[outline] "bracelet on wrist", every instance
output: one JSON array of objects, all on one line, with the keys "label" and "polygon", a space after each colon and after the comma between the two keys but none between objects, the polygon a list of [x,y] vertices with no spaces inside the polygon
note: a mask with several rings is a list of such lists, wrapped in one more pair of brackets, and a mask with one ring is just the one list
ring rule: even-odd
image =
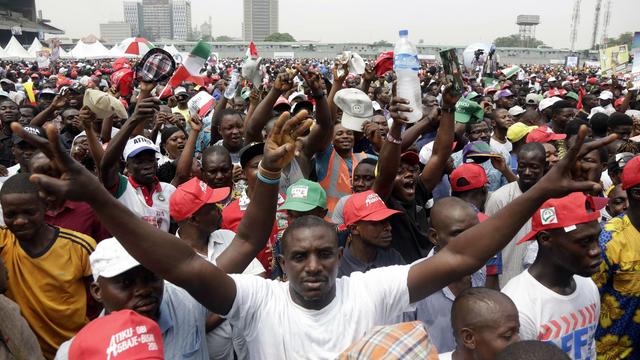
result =
[{"label": "bracelet on wrist", "polygon": [[260,173],[260,170],[257,174],[257,178],[262,182],[270,185],[274,185],[279,184],[280,180],[280,176],[276,179],[271,179],[266,177]]},{"label": "bracelet on wrist", "polygon": [[454,113],[455,111],[455,107],[450,107],[452,108],[441,108],[441,111],[447,113]]},{"label": "bracelet on wrist", "polygon": [[260,161],[258,165],[258,174],[259,174],[265,177],[265,178],[274,180],[276,179],[280,179],[281,173],[281,171],[273,172],[275,171],[270,171],[266,169],[262,166],[262,162]]}]

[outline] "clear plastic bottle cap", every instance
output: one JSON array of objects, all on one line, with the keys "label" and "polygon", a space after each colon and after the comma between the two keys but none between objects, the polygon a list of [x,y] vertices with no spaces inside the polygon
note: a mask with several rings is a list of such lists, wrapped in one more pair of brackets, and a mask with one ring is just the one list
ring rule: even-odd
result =
[{"label": "clear plastic bottle cap", "polygon": [[399,33],[400,36],[408,36],[408,30],[400,30]]}]

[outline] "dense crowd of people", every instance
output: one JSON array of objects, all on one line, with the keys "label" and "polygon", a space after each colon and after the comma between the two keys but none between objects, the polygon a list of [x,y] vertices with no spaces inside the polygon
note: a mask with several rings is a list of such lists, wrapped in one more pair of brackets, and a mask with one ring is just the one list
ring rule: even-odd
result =
[{"label": "dense crowd of people", "polygon": [[[133,71],[160,71],[123,58],[112,61],[56,61],[44,70],[29,62],[0,62],[0,222],[0,358],[14,359],[332,359],[399,358],[412,359],[640,359],[640,96],[624,74],[605,76],[595,69],[521,64],[518,72],[500,70],[488,75],[464,69],[464,91],[458,94],[439,64],[426,64],[419,70],[423,118],[411,124],[409,101],[395,95],[396,79],[392,68],[368,63],[363,74],[352,73],[339,59],[263,60],[260,80],[239,78],[243,59],[222,59],[204,66],[199,77],[170,87],[165,76],[159,81],[130,76]],[[210,108],[194,104],[203,91],[214,98]]]}]

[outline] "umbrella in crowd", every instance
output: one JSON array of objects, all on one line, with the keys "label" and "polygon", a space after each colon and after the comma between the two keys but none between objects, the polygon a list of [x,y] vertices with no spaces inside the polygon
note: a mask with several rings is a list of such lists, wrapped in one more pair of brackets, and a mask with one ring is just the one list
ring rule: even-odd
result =
[{"label": "umbrella in crowd", "polygon": [[122,41],[119,47],[124,50],[124,54],[129,54],[137,56],[143,56],[151,49],[155,47],[151,42],[144,38],[138,37],[131,37],[133,38],[128,38]]}]

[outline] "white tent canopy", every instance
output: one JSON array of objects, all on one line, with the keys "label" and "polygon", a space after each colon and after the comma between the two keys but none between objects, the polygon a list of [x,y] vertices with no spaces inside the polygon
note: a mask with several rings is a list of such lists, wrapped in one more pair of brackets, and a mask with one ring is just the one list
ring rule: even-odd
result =
[{"label": "white tent canopy", "polygon": [[8,55],[5,50],[0,47],[0,59],[7,60],[11,60]]},{"label": "white tent canopy", "polygon": [[36,58],[27,52],[13,35],[4,50],[7,54],[8,59],[34,60]]},{"label": "white tent canopy", "polygon": [[71,50],[69,55],[73,58],[78,59],[99,59],[110,58],[114,57],[111,52],[98,41],[89,44],[85,43],[81,40],[79,40],[75,47]]},{"label": "white tent canopy", "polygon": [[31,56],[36,57],[38,51],[42,50],[43,46],[40,42],[36,36],[33,41],[31,45],[28,50],[28,52]]}]

